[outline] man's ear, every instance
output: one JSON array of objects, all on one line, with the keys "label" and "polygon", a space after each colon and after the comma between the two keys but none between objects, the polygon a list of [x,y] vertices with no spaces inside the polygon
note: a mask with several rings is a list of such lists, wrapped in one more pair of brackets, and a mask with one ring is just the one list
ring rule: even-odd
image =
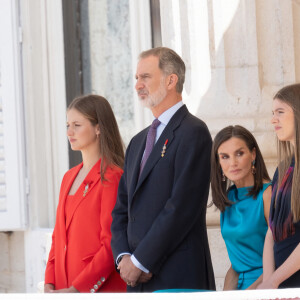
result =
[{"label": "man's ear", "polygon": [[167,89],[171,90],[171,89],[175,88],[178,81],[178,76],[175,74],[170,74],[167,79]]}]

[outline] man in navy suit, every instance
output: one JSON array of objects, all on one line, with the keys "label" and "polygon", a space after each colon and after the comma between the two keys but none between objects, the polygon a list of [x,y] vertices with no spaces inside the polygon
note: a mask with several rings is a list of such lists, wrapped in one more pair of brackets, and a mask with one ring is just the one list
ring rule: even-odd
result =
[{"label": "man in navy suit", "polygon": [[150,109],[156,119],[151,126],[138,133],[131,141],[126,152],[124,172],[119,185],[117,202],[112,214],[112,250],[121,276],[128,286],[128,292],[150,292],[163,289],[215,289],[215,285],[206,229],[206,209],[209,189],[210,167],[211,137],[205,123],[189,113],[187,108],[182,102],[182,93],[185,76],[185,64],[178,54],[169,48],[160,47],[141,52],[136,73],[136,89],[141,103]]}]

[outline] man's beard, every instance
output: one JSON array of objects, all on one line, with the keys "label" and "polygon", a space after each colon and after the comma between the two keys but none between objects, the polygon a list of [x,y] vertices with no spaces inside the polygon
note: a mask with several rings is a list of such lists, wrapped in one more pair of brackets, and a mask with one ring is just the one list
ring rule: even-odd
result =
[{"label": "man's beard", "polygon": [[[160,84],[159,88],[156,92],[151,95],[149,95],[145,98],[143,99],[139,97],[140,100],[142,104],[146,107],[151,108],[156,106],[161,103],[166,96],[167,95],[167,91],[164,85],[165,78],[162,78]],[[148,91],[143,90],[139,91],[142,93],[146,92]]]}]

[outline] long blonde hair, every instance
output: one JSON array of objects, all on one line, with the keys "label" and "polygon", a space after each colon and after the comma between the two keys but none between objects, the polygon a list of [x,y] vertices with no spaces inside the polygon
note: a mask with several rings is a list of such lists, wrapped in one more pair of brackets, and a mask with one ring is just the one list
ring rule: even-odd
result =
[{"label": "long blonde hair", "polygon": [[293,216],[293,221],[296,222],[300,220],[300,153],[300,84],[293,84],[283,88],[277,92],[273,99],[277,99],[285,103],[291,107],[293,111],[294,115],[294,139],[295,143],[293,147],[290,141],[280,141],[277,137],[278,157],[278,180],[277,191],[282,181],[282,180],[290,165],[293,157],[295,157],[295,164],[293,174],[292,184],[291,199],[291,209]]}]

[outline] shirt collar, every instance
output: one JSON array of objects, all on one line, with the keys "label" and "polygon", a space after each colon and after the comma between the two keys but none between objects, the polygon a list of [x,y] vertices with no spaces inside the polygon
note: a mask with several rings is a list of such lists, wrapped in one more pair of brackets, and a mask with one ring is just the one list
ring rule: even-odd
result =
[{"label": "shirt collar", "polygon": [[175,104],[175,105],[171,107],[160,115],[158,118],[159,121],[166,126],[172,117],[176,112],[176,111],[184,105],[182,101],[179,102]]}]

